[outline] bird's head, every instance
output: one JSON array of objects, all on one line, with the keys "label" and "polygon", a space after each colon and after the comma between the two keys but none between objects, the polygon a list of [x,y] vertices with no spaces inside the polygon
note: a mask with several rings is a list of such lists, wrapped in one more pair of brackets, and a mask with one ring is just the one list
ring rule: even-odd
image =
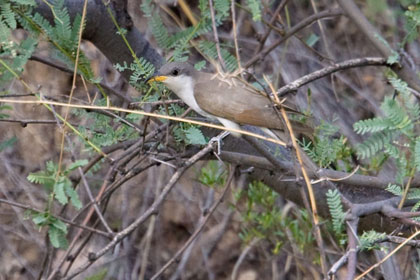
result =
[{"label": "bird's head", "polygon": [[194,85],[194,77],[197,72],[191,64],[184,62],[171,62],[162,66],[156,75],[151,78],[147,81],[149,83],[155,81],[164,83],[167,87],[176,93],[178,93],[184,89],[188,85]]}]

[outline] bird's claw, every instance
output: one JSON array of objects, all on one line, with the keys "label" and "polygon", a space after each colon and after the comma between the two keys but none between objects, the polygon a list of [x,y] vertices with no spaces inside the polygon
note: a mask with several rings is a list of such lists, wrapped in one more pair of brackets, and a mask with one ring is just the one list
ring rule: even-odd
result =
[{"label": "bird's claw", "polygon": [[217,143],[217,155],[220,155],[221,151],[221,142],[224,138],[230,134],[230,132],[229,131],[225,131],[223,132],[217,136],[216,136],[211,139],[210,139],[209,143]]}]

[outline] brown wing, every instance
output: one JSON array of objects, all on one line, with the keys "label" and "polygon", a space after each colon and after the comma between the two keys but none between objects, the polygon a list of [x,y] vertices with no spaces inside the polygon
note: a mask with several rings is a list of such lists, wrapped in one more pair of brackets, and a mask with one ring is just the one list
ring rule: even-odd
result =
[{"label": "brown wing", "polygon": [[[270,100],[266,97],[254,91],[242,83],[237,81],[236,86],[230,85],[226,82],[215,79],[211,80],[212,74],[200,73],[200,76],[197,80],[194,90],[195,97],[198,104],[203,110],[211,114],[231,120],[241,124],[247,124],[257,126],[283,130],[283,123],[275,111]],[[212,83],[212,87],[208,86]]]}]

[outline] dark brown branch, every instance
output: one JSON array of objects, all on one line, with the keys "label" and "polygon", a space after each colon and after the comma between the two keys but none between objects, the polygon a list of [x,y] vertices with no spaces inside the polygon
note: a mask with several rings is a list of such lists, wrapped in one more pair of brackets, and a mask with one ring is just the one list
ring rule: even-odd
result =
[{"label": "dark brown branch", "polygon": [[[323,169],[319,168],[315,173],[310,171],[308,173],[311,178],[325,178],[325,180],[339,180],[339,183],[345,185],[350,188],[354,186],[384,189],[391,181],[387,178],[355,174],[349,177],[350,173],[328,169]],[[246,165],[258,168],[282,173],[282,175],[293,174],[294,170],[294,166],[289,162],[282,162],[281,164],[282,168],[280,170],[273,165],[270,161],[263,157],[234,152],[222,151],[219,157],[223,160],[240,165]],[[416,176],[412,182],[412,187],[420,187],[420,176]]]},{"label": "dark brown branch", "polygon": [[[90,41],[110,60],[112,64],[125,61],[129,64],[133,61],[133,56],[123,40],[117,33],[117,29],[108,14],[107,9],[109,7],[114,15],[120,27],[127,31],[125,35],[127,40],[137,57],[142,57],[150,62],[158,68],[162,65],[163,59],[134,25],[127,11],[127,1],[88,1],[86,18],[87,20],[83,34],[83,39]],[[65,5],[69,12],[72,21],[77,13],[81,14],[83,5],[86,0],[65,0]],[[39,13],[53,23],[53,17],[50,7],[41,0],[36,0],[38,5],[35,11]],[[131,71],[124,71],[122,74],[128,82]],[[104,3],[109,5],[105,7]]]},{"label": "dark brown branch", "polygon": [[332,65],[316,71],[302,77],[280,88],[277,92],[278,96],[282,96],[290,92],[293,92],[304,85],[324,77],[338,71],[344,70],[357,67],[374,66],[387,66],[386,59],[378,57],[367,57],[365,58],[360,58],[347,60],[342,62],[338,63]]}]

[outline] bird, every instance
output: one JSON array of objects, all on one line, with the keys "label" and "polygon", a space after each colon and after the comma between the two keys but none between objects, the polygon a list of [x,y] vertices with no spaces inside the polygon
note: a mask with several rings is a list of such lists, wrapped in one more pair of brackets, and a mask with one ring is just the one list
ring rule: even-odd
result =
[{"label": "bird", "polygon": [[[273,137],[271,130],[276,130],[285,131],[284,124],[275,108],[273,103],[266,94],[257,90],[241,80],[231,77],[222,77],[221,75],[204,72],[196,70],[193,65],[187,62],[171,62],[162,66],[157,73],[147,80],[148,83],[155,82],[162,82],[181,99],[185,103],[197,113],[212,120],[217,120],[224,126],[230,129],[240,129],[240,125],[251,125],[263,128],[266,133]],[[291,120],[295,133],[309,136],[313,135],[313,128],[306,124],[297,121]],[[290,104],[282,104],[288,113],[301,114]],[[240,136],[240,133],[231,133],[235,136]],[[278,133],[273,135],[278,138]]]}]

